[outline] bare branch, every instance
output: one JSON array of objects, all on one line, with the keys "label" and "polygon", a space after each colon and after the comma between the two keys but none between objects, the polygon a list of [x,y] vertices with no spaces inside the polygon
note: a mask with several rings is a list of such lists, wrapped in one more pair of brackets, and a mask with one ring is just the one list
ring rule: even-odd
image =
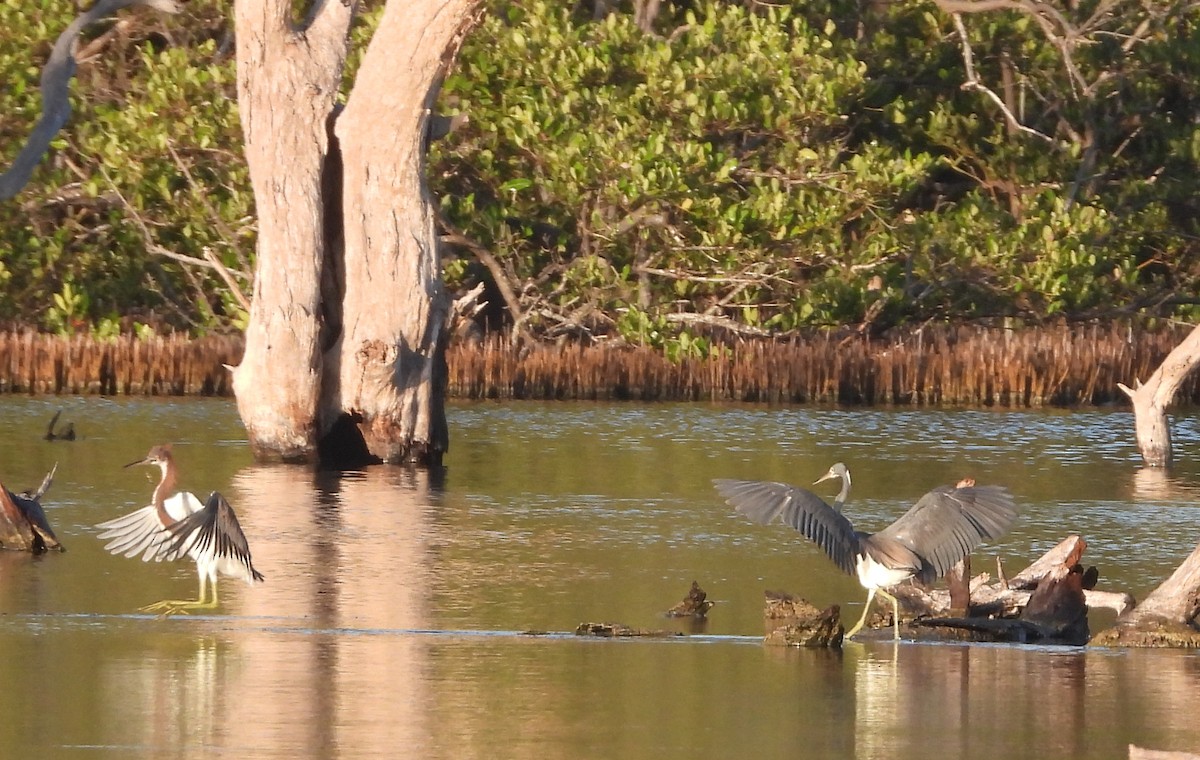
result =
[{"label": "bare branch", "polygon": [[502,297],[515,325],[524,321],[520,301],[512,287],[503,268],[493,254],[477,242],[457,232],[448,232],[440,237],[441,242],[466,248],[488,269]]},{"label": "bare branch", "polygon": [[710,327],[719,328],[737,334],[758,337],[764,337],[772,335],[771,331],[736,322],[728,318],[713,315],[684,312],[682,313],[668,313],[665,317],[668,322],[687,324],[700,324]]},{"label": "bare branch", "polygon": [[203,252],[204,256],[224,282],[244,310],[248,313],[250,310],[250,302],[242,292],[240,288],[231,275],[230,271],[208,247],[204,247]]},{"label": "bare branch", "polygon": [[[207,195],[195,180],[189,168],[182,159],[170,141],[168,141],[166,146],[174,162],[187,181],[193,197],[200,201],[209,215],[215,227],[225,240],[225,244],[236,253],[239,261],[245,262],[237,242],[237,235],[225,222],[209,200]],[[245,281],[250,281],[251,277],[243,272],[237,272],[238,276]]]},{"label": "bare branch", "polygon": [[92,8],[81,14],[61,33],[43,70],[41,81],[43,111],[29,138],[9,169],[0,178],[0,201],[12,198],[26,186],[33,171],[48,148],[53,138],[67,121],[71,111],[69,101],[69,83],[75,72],[76,63],[74,52],[77,36],[89,25],[129,5],[143,4],[165,13],[180,13],[181,7],[173,0],[100,0]]},{"label": "bare branch", "polygon": [[[962,86],[963,89],[979,91],[994,102],[1012,128],[1022,133],[1053,143],[1053,139],[1039,131],[1022,124],[1009,109],[1001,97],[991,89],[981,83],[975,71],[973,54],[960,13],[952,13],[952,19],[960,39],[966,79]],[[982,0],[965,4],[970,6],[987,5],[996,5],[1007,8],[1017,5],[1007,0]],[[940,7],[945,3],[951,5],[963,5],[953,0],[937,0]]]},{"label": "bare branch", "polygon": [[245,281],[251,281],[250,276],[243,272],[228,269],[209,249],[205,248],[204,259],[174,252],[156,243],[147,224],[120,191],[101,165],[100,171],[112,191],[121,202],[129,216],[138,227],[141,232],[146,250],[151,253],[175,260],[188,265],[210,268],[216,271],[242,307],[248,312],[250,308],[250,304],[233,277],[234,273]]}]

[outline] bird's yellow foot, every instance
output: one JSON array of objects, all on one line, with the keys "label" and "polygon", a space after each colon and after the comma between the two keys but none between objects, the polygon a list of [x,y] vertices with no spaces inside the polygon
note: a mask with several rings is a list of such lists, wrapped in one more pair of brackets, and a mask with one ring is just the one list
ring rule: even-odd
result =
[{"label": "bird's yellow foot", "polygon": [[191,609],[210,607],[212,605],[195,600],[163,600],[158,602],[138,608],[144,612],[154,612],[159,613],[161,617],[167,617],[174,614],[188,614]]}]

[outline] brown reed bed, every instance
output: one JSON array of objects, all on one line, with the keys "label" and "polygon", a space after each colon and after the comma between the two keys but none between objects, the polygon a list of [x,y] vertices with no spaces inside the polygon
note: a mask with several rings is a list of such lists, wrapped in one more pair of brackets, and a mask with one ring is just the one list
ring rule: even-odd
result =
[{"label": "brown reed bed", "polygon": [[[655,350],[635,347],[536,346],[513,350],[498,336],[475,345],[455,345],[448,353],[450,396],[462,398],[695,400],[872,405],[994,405],[1014,407],[1103,404],[1125,400],[1115,384],[1149,376],[1172,348],[1187,334],[1188,328],[1167,328],[1154,331],[1113,325],[1064,325],[1016,330],[970,326],[936,326],[897,332],[884,341],[823,331],[787,341],[739,342],[707,357],[670,362]],[[1182,387],[1177,401],[1198,403],[1200,385],[1194,377]]]},{"label": "brown reed bed", "polygon": [[231,375],[222,365],[239,363],[243,348],[241,336],[218,336],[195,339],[179,334],[141,339],[131,336],[109,339],[98,339],[87,335],[57,336],[28,331],[0,332],[0,391],[37,394],[118,395],[231,395]]},{"label": "brown reed bed", "polygon": [[[447,353],[449,395],[454,398],[483,399],[696,400],[867,405],[992,405],[1018,407],[1093,405],[1125,400],[1115,384],[1148,377],[1189,328],[1146,330],[1119,324],[1068,325],[1010,330],[972,326],[935,326],[896,332],[883,341],[822,331],[786,341],[738,342],[704,357],[671,362],[655,349],[614,345],[528,345],[513,349],[501,335],[476,343],[455,343]],[[41,394],[160,395],[231,395],[231,377],[223,365],[239,363],[244,345],[239,335],[190,339],[181,335],[103,340],[81,335],[62,337],[27,331],[0,332],[0,391]],[[1194,377],[1182,387],[1178,401],[1200,403],[1200,380]]]}]

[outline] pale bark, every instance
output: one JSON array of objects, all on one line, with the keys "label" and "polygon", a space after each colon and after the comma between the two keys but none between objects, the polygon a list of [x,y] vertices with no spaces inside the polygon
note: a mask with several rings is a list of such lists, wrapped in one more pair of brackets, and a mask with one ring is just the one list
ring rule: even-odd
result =
[{"label": "pale bark", "polygon": [[365,56],[345,109],[339,112],[336,101],[348,47],[347,33],[355,5],[318,4],[304,29],[289,24],[290,4],[281,0],[245,1],[237,4],[239,99],[259,219],[258,262],[244,358],[234,375],[234,392],[254,451],[260,459],[438,463],[447,443],[443,405],[445,331],[450,303],[442,291],[433,206],[424,178],[427,125],[440,83],[478,0],[427,0],[389,3]]},{"label": "pale bark", "polygon": [[1155,617],[1182,624],[1191,623],[1200,611],[1200,545],[1199,544],[1172,575],[1158,587],[1136,608],[1127,616],[1132,623],[1140,618]]},{"label": "pale bark", "polygon": [[1139,605],[1119,616],[1115,624],[1095,637],[1091,643],[1103,645],[1200,648],[1200,631],[1195,624],[1200,608],[1200,545],[1198,545],[1169,578],[1152,591]]},{"label": "pale bark", "polygon": [[1169,354],[1145,384],[1136,380],[1134,389],[1122,384],[1117,385],[1131,398],[1135,417],[1135,432],[1138,447],[1145,463],[1152,467],[1166,467],[1172,459],[1172,446],[1169,421],[1166,410],[1172,401],[1179,386],[1200,363],[1200,324]]},{"label": "pale bark", "polygon": [[326,398],[330,414],[345,413],[355,421],[371,454],[385,461],[436,459],[447,445],[442,404],[445,380],[444,355],[449,301],[441,286],[435,208],[425,181],[425,134],[448,59],[456,51],[475,0],[449,0],[426,4],[426,14],[396,2],[389,3],[365,55],[355,88],[335,126],[343,161],[344,289],[341,336],[329,353],[329,384],[337,393]]},{"label": "pale bark", "polygon": [[240,414],[257,457],[290,460],[311,460],[319,437],[321,282],[326,247],[322,187],[322,176],[329,151],[328,120],[335,104],[348,48],[347,36],[354,6],[337,2],[323,4],[305,30],[291,24],[291,4],[285,0],[244,0],[235,4],[239,107],[258,218],[257,264],[244,359],[233,373],[233,386]]},{"label": "pale bark", "polygon": [[[358,82],[339,120],[338,99],[357,0],[312,3],[303,22],[293,19],[294,4],[286,0],[239,0],[235,6],[239,108],[258,219],[257,261],[242,363],[233,369],[232,385],[251,446],[258,459],[368,461],[438,463],[448,443],[444,417],[445,349],[450,303],[441,286],[434,208],[424,177],[431,111],[439,86],[469,24],[479,0],[395,0],[389,3],[359,71]],[[75,38],[88,24],[128,4],[139,3],[176,13],[175,0],[102,0],[61,34],[42,78],[44,115],[12,168],[0,177],[0,198],[17,193],[68,115],[67,85],[74,71]],[[343,153],[333,140],[335,125]]]}]

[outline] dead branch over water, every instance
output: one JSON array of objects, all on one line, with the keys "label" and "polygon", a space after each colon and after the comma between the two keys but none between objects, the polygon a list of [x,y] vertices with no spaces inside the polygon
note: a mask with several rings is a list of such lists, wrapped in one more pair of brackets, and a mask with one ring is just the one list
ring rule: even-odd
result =
[{"label": "dead branch over water", "polygon": [[[454,398],[636,400],[699,400],[886,405],[994,405],[1016,407],[1101,404],[1123,400],[1116,384],[1134,377],[1147,377],[1187,332],[1187,328],[1147,331],[1116,324],[1033,328],[1020,330],[974,327],[927,327],[872,341],[825,331],[786,341],[737,342],[703,357],[670,362],[656,349],[614,345],[512,346],[503,337],[452,345],[447,354],[449,395]],[[230,395],[230,377],[223,364],[237,365],[243,352],[240,335],[190,339],[181,335],[105,340],[83,335],[60,337],[25,331],[0,332],[0,391],[45,394],[163,395]],[[1180,401],[1200,402],[1200,384],[1193,378],[1179,392]]]}]

